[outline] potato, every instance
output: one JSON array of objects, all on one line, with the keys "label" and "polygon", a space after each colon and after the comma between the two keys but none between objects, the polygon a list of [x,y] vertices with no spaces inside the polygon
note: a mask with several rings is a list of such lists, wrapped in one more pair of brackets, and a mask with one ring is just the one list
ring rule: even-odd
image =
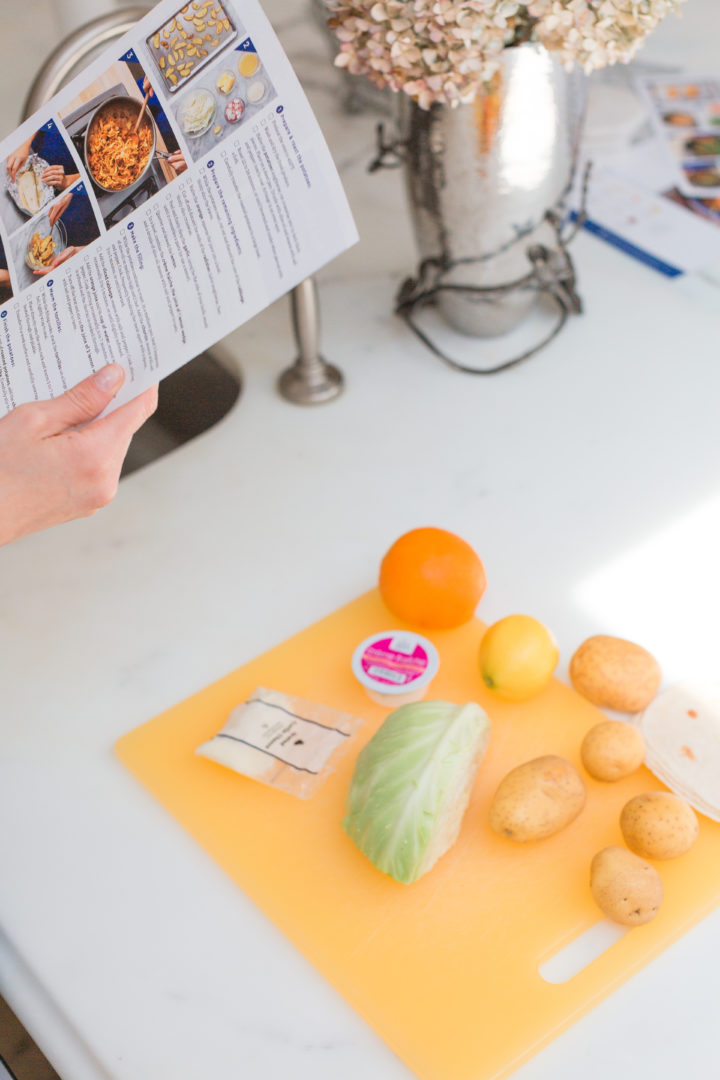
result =
[{"label": "potato", "polygon": [[688,851],[696,841],[699,827],[696,815],[690,806],[677,796],[668,792],[652,792],[636,796],[623,806],[620,818],[620,826],[626,843],[631,850],[646,858],[667,859],[678,857]]},{"label": "potato", "polygon": [[572,685],[584,697],[599,706],[629,713],[638,712],[645,708],[656,694],[661,682],[661,671],[657,662],[649,652],[637,644],[613,636],[595,635],[582,643],[571,658],[569,672]]},{"label": "potato", "polygon": [[655,917],[663,900],[663,885],[658,871],[643,859],[619,846],[610,846],[597,853],[591,863],[590,885],[593,897],[598,906],[608,918],[623,925],[634,926],[645,924]]},{"label": "potato", "polygon": [[548,755],[534,759],[515,768],[502,780],[492,800],[489,817],[490,827],[498,834],[520,842],[539,840],[558,832],[578,816],[585,804],[586,794],[584,783],[575,768],[560,756]]},{"label": "potato", "polygon": [[639,729],[624,721],[613,721],[607,720],[594,725],[587,733],[581,745],[581,757],[583,765],[589,774],[595,779],[610,782],[624,778],[637,770],[644,761],[645,746],[643,737]]}]

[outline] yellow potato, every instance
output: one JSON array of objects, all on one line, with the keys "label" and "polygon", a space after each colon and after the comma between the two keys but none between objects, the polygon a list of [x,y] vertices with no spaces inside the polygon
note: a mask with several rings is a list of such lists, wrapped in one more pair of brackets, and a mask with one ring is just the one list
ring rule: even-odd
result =
[{"label": "yellow potato", "polygon": [[663,885],[658,871],[640,857],[619,846],[610,846],[597,853],[592,860],[590,882],[593,897],[598,906],[608,918],[623,925],[634,926],[645,924],[655,917],[663,900]]},{"label": "yellow potato", "polygon": [[581,757],[584,767],[591,776],[598,780],[610,782],[624,778],[637,770],[643,762],[645,751],[644,739],[639,729],[623,721],[608,721],[599,722],[588,731],[581,745]]},{"label": "yellow potato", "polygon": [[620,826],[626,843],[631,850],[646,858],[669,859],[682,855],[692,847],[698,837],[698,823],[696,815],[690,806],[677,796],[668,792],[652,792],[636,796],[623,806],[620,818]]},{"label": "yellow potato", "polygon": [[493,798],[489,815],[489,823],[494,832],[519,842],[539,840],[558,832],[578,816],[585,804],[586,794],[584,783],[575,768],[563,758],[552,754],[534,759],[515,768],[502,780]]},{"label": "yellow potato", "polygon": [[661,682],[661,671],[657,662],[649,652],[637,644],[623,639],[605,635],[596,635],[583,642],[571,658],[569,672],[572,684],[578,693],[599,706],[629,713],[640,711],[646,707],[656,694]]}]

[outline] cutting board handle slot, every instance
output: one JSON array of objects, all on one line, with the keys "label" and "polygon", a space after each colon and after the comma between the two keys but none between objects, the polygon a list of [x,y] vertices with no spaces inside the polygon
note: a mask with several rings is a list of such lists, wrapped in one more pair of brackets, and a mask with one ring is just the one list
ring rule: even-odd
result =
[{"label": "cutting board handle slot", "polygon": [[628,928],[612,922],[606,919],[602,919],[579,935],[540,965],[539,973],[544,980],[552,984],[560,984],[568,982],[582,971],[617,942],[626,935]]}]

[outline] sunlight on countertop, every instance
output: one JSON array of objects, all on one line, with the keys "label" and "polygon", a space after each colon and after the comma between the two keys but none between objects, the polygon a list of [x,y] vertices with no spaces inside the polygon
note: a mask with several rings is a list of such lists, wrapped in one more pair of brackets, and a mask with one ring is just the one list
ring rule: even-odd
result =
[{"label": "sunlight on countertop", "polygon": [[[589,623],[594,623],[606,632],[641,642],[664,659],[665,682],[692,677],[715,680],[719,677],[718,656],[718,613],[712,603],[698,616],[697,596],[710,596],[717,583],[708,580],[708,568],[718,564],[717,538],[720,521],[720,495],[716,495],[687,512],[580,581],[571,598],[587,614]],[[616,623],[619,610],[625,613],[621,627]],[[684,623],[688,633],[677,633]],[[633,598],[632,606],[626,603],[629,596]]]}]

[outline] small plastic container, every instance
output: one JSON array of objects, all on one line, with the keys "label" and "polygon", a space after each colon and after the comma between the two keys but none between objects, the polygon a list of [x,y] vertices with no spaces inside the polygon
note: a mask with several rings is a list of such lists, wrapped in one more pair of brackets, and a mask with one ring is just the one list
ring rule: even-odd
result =
[{"label": "small plastic container", "polygon": [[263,79],[256,79],[248,85],[246,92],[247,102],[252,105],[258,104],[265,98],[267,91],[267,85]]},{"label": "small plastic container", "polygon": [[419,701],[425,697],[439,666],[439,656],[436,648],[429,640],[411,631],[399,630],[389,630],[372,635],[359,644],[352,657],[352,670],[371,700],[380,705],[390,708]]},{"label": "small plastic container", "polygon": [[238,71],[241,76],[245,78],[251,78],[259,71],[262,65],[259,57],[257,53],[252,51],[242,51],[238,61]]},{"label": "small plastic container", "polygon": [[233,90],[236,82],[236,76],[231,70],[225,70],[216,78],[215,86],[218,92],[226,96]]},{"label": "small plastic container", "polygon": [[238,96],[230,100],[226,105],[224,111],[226,120],[230,123],[238,123],[242,118],[246,108],[244,100]]}]

